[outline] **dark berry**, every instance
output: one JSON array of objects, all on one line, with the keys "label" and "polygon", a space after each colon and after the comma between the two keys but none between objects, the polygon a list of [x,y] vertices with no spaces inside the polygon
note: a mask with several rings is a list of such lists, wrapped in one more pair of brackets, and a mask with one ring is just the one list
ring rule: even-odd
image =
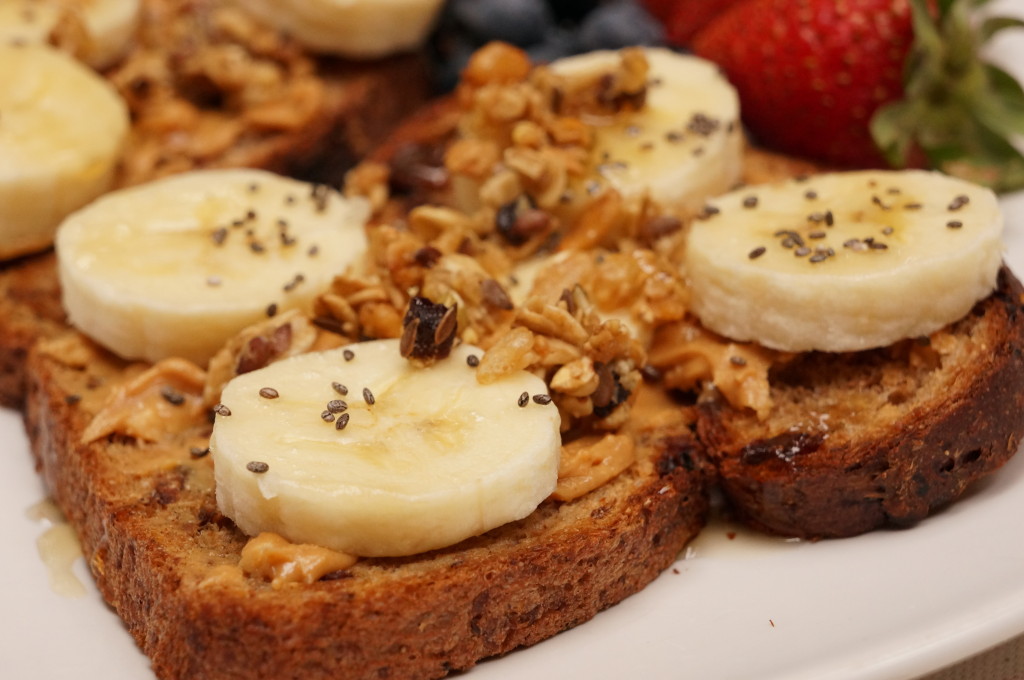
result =
[{"label": "dark berry", "polygon": [[579,53],[581,49],[575,31],[563,28],[555,27],[548,30],[542,41],[526,47],[525,50],[533,63],[547,63]]},{"label": "dark berry", "polygon": [[636,45],[659,45],[664,43],[664,32],[662,26],[645,10],[635,2],[626,0],[618,0],[599,6],[585,17],[579,27],[579,40],[582,50],[616,49]]},{"label": "dark berry", "polygon": [[453,0],[450,5],[450,11],[455,20],[465,28],[475,38],[481,42],[492,40],[500,40],[523,46],[542,41],[546,31],[554,22],[554,17],[544,0]]}]

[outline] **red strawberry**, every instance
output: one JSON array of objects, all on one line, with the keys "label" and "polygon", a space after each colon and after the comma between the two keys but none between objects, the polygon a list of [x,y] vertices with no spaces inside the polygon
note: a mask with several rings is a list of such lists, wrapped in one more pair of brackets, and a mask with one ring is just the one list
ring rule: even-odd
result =
[{"label": "red strawberry", "polygon": [[1005,189],[1024,185],[1024,158],[1005,139],[1024,132],[1024,93],[1011,77],[976,58],[979,45],[997,30],[1022,23],[1011,18],[973,22],[970,11],[979,0],[935,0],[930,12],[924,0],[746,0],[720,15],[697,34],[691,46],[697,54],[720,64],[739,91],[745,122],[761,144],[835,165],[851,167],[906,165],[909,154],[917,156],[923,163]]},{"label": "red strawberry", "polygon": [[663,24],[668,42],[677,45],[687,45],[692,37],[716,16],[732,6],[745,0],[643,0],[643,3],[650,13]]}]

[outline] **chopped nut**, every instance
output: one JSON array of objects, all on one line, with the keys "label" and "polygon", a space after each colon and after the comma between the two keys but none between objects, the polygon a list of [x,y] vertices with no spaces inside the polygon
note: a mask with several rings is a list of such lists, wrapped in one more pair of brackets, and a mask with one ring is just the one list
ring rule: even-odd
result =
[{"label": "chopped nut", "polygon": [[524,369],[536,360],[536,354],[532,351],[534,342],[534,334],[528,329],[521,327],[517,327],[512,329],[495,343],[482,357],[476,375],[477,381],[482,384],[490,384],[517,371]]},{"label": "chopped nut", "polygon": [[588,357],[582,357],[560,367],[553,376],[550,382],[551,389],[571,396],[582,397],[590,395],[598,388],[599,378],[594,368],[593,361]]}]

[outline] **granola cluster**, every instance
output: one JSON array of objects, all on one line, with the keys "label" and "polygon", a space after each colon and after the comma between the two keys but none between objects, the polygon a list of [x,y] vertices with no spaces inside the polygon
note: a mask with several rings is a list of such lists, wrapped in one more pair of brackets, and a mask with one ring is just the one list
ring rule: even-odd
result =
[{"label": "granola cluster", "polygon": [[[445,306],[457,321],[457,339],[485,349],[476,371],[479,382],[489,383],[521,369],[543,377],[561,416],[563,432],[563,481],[555,497],[567,500],[581,495],[627,468],[634,460],[633,440],[625,430],[648,364],[647,350],[656,328],[686,319],[689,294],[669,256],[676,250],[684,221],[643,199],[627,199],[597,178],[592,128],[583,118],[592,115],[608,116],[644,105],[648,68],[641,50],[624,50],[618,66],[609,72],[567,77],[543,67],[533,68],[521,52],[505,45],[492,45],[475,54],[453,103],[458,109],[440,168],[410,172],[408,158],[430,158],[429,152],[402,150],[387,164],[367,161],[350,173],[345,191],[369,198],[377,212],[369,233],[370,251],[361,270],[340,275],[316,304],[316,323],[353,339],[408,336],[410,346],[419,329],[401,323],[411,299]],[[391,182],[395,173],[432,178],[422,196],[396,195],[406,184]]]},{"label": "granola cluster", "polygon": [[316,76],[314,62],[274,29],[259,24],[242,9],[230,3],[201,0],[164,0],[146,3],[137,46],[107,75],[129,106],[133,123],[119,183],[129,185],[157,177],[216,164],[229,165],[234,154],[249,153],[269,135],[300,130],[314,120],[324,105],[324,85]]}]

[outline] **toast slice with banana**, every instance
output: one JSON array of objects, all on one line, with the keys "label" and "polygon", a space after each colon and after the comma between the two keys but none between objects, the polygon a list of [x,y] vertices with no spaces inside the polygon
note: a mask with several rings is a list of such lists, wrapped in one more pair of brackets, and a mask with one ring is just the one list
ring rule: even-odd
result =
[{"label": "toast slice with banana", "polygon": [[[1003,219],[994,194],[967,182],[933,173],[869,171],[815,175],[786,182],[746,188],[714,199],[692,225],[683,262],[692,295],[691,309],[705,333],[725,340],[730,367],[704,383],[700,435],[735,514],[759,529],[807,539],[849,536],[880,527],[911,525],[959,497],[970,483],[994,471],[1016,453],[1024,432],[1021,285],[1002,262]],[[652,361],[672,373],[688,363],[684,329],[664,328],[660,346],[652,351]],[[729,373],[750,380],[745,393],[729,385]]]},{"label": "toast slice with banana", "polygon": [[[647,584],[677,559],[678,551],[702,527],[707,509],[706,485],[690,423],[672,404],[652,405],[647,422],[634,424],[635,462],[611,481],[573,501],[547,500],[524,518],[447,547],[412,556],[351,559],[323,547],[280,541],[255,543],[218,509],[214,475],[231,463],[207,456],[211,427],[206,411],[168,405],[173,428],[150,441],[117,433],[87,441],[88,429],[113,393],[147,369],[112,357],[77,333],[38,343],[31,355],[26,422],[42,477],[79,535],[86,561],[105,599],[123,619],[160,679],[206,677],[282,678],[438,678],[578,625]],[[498,421],[499,437],[516,442],[533,434]],[[239,468],[239,473],[267,484],[279,465],[272,460],[264,473]],[[339,434],[334,425],[319,421],[319,406],[311,416],[327,435]],[[244,407],[233,400],[234,412],[225,418],[244,418]],[[348,429],[367,427],[354,415]],[[516,394],[508,394],[511,409],[519,411]],[[530,402],[529,410],[555,409]],[[176,394],[188,394],[179,382]]]},{"label": "toast slice with banana", "polygon": [[736,409],[716,391],[710,391],[701,405],[699,433],[733,513],[752,527],[775,534],[810,539],[851,536],[882,527],[909,527],[954,502],[975,482],[996,471],[1018,451],[1024,431],[1024,327],[1021,320],[1024,290],[1010,270],[1000,270],[998,287],[963,318],[931,335],[905,340],[883,348],[845,353],[804,352],[773,366],[768,381],[772,405],[761,418],[751,409]]}]

